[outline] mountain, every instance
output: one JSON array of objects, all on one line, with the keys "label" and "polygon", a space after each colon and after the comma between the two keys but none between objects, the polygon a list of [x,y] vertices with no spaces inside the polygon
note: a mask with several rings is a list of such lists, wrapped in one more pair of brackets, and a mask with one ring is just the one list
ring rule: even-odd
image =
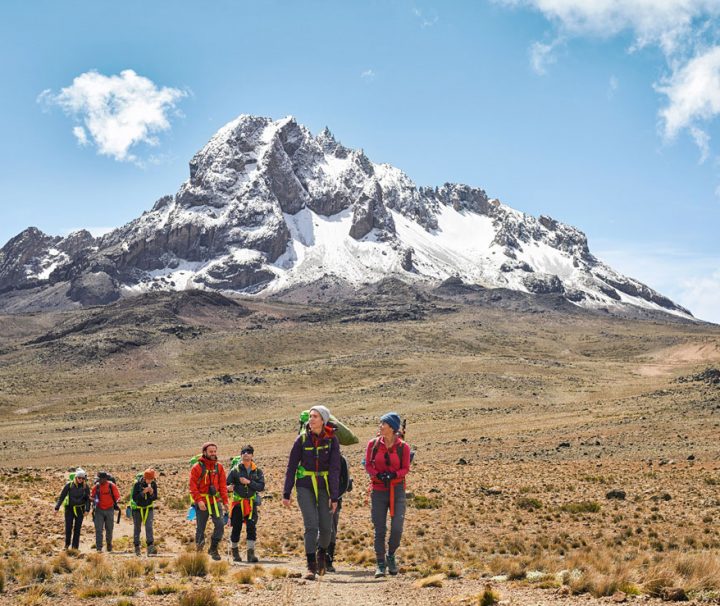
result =
[{"label": "mountain", "polygon": [[491,288],[503,288],[531,293],[560,295],[577,306],[620,310],[631,306],[692,318],[689,311],[636,280],[621,275],[591,255],[584,233],[547,216],[534,217],[513,209],[476,187],[447,183],[439,187],[419,187],[399,169],[387,164],[375,164],[360,150],[352,150],[339,143],[327,128],[315,136],[291,117],[280,120],[243,115],[220,129],[190,161],[190,175],[175,195],[161,198],[142,216],[98,239],[86,231],[77,231],[64,238],[48,236],[32,226],[13,238],[0,251],[0,310],[8,312],[56,309],[103,304],[152,290],[208,289],[276,297],[315,282],[336,280],[356,289],[392,277],[408,283],[440,283],[445,280]]}]

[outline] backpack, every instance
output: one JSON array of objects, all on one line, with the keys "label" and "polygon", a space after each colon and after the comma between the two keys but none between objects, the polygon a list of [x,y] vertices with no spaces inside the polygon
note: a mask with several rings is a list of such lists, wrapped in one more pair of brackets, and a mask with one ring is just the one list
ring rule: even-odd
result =
[{"label": "backpack", "polygon": [[[338,420],[335,416],[331,414],[328,424],[334,431],[335,436],[337,436],[340,446],[347,446],[359,443],[359,438],[344,424]],[[310,409],[301,412],[299,418],[299,429],[298,433],[302,433],[306,429],[309,418]]]},{"label": "backpack", "polygon": [[[112,489],[112,486],[116,486],[116,482],[114,476],[108,474],[107,481],[110,487],[109,492],[111,497],[113,501],[113,508],[118,511],[118,515],[120,515],[118,506],[118,502]],[[93,504],[93,507],[97,507],[99,500],[99,488],[100,484],[97,476],[95,479],[96,493]]]},{"label": "backpack", "polygon": [[353,480],[350,476],[349,472],[349,468],[347,460],[344,455],[341,455],[341,470],[340,472],[339,495],[341,498],[343,494],[347,492],[351,492],[353,488]]}]

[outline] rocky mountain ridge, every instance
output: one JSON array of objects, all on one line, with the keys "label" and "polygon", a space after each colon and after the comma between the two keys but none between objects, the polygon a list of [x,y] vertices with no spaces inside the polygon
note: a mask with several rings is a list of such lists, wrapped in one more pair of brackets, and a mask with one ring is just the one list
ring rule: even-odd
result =
[{"label": "rocky mountain ridge", "polygon": [[641,283],[612,270],[591,254],[584,233],[547,216],[536,218],[506,206],[476,187],[447,183],[439,187],[419,187],[400,170],[389,165],[372,163],[362,150],[352,150],[339,143],[327,128],[315,136],[291,117],[279,120],[243,115],[221,128],[190,162],[190,176],[174,196],[165,196],[139,218],[97,239],[83,229],[64,238],[49,236],[31,226],[0,248],[0,311],[27,311],[102,304],[151,290],[209,289],[267,296],[333,276],[358,287],[393,276],[407,282],[440,282],[449,278],[489,288],[505,288],[539,294],[555,293],[582,307],[619,309],[629,305],[691,317],[690,312]]}]

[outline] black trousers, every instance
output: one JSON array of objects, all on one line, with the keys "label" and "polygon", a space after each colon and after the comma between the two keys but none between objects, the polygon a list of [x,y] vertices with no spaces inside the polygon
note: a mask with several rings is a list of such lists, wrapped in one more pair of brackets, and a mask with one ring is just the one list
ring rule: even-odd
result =
[{"label": "black trousers", "polygon": [[231,521],[232,530],[231,535],[231,543],[238,543],[240,539],[243,522],[245,522],[246,526],[247,540],[253,541],[256,540],[257,511],[253,503],[253,510],[251,516],[248,518],[243,518],[242,507],[241,505],[235,505],[232,510]]},{"label": "black trousers", "polygon": [[76,508],[70,506],[64,507],[65,523],[65,546],[66,548],[70,546],[75,549],[79,549],[79,544],[81,528],[84,516],[84,507],[80,506]]}]

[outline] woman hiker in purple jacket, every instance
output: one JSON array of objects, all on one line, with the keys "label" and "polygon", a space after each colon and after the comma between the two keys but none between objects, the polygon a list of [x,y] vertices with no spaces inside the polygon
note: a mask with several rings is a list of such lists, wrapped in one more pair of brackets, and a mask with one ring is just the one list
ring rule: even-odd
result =
[{"label": "woman hiker in purple jacket", "polygon": [[297,486],[297,501],[302,513],[305,530],[304,539],[308,571],[305,578],[311,580],[325,573],[326,551],[331,538],[332,516],[336,510],[339,497],[339,483],[341,463],[339,444],[332,427],[327,425],[331,414],[327,407],[318,405],[310,408],[308,426],[300,433],[294,443],[290,453],[285,480],[282,504],[287,507],[291,506],[291,494],[293,486]]}]

